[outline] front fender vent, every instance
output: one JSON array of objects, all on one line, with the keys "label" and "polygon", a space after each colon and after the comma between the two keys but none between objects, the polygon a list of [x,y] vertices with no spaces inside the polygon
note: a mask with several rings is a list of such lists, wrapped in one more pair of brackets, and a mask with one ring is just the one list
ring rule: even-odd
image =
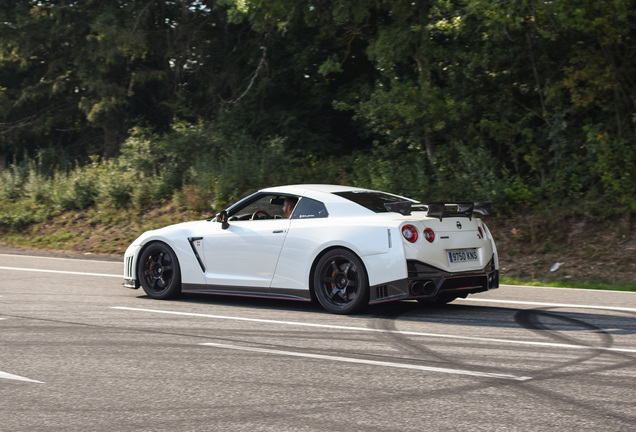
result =
[{"label": "front fender vent", "polygon": [[206,271],[204,263],[199,254],[197,249],[197,245],[199,245],[201,240],[204,238],[202,237],[189,237],[188,240],[190,244],[192,250],[201,269],[205,274],[205,270]]}]

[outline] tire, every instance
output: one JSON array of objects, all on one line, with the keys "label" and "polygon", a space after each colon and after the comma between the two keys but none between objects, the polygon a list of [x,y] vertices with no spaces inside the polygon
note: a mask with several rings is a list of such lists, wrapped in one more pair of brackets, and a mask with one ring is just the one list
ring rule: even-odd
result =
[{"label": "tire", "polygon": [[319,303],[329,312],[339,314],[352,314],[360,311],[368,305],[369,299],[369,289],[367,273],[362,262],[355,254],[348,250],[339,248],[330,250],[321,257],[316,264],[313,279],[313,289]]},{"label": "tire", "polygon": [[152,242],[143,249],[138,262],[138,278],[143,289],[149,297],[156,299],[168,299],[177,297],[181,292],[181,279],[179,263],[175,253],[168,245],[162,242]]}]

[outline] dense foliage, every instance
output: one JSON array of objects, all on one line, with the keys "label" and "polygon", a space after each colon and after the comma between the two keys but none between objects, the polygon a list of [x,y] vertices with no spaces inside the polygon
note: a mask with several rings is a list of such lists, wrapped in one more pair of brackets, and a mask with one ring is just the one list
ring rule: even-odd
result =
[{"label": "dense foliage", "polygon": [[0,222],[18,225],[45,218],[56,209],[81,209],[96,205],[145,207],[169,199],[204,209],[222,206],[246,190],[270,184],[298,182],[338,182],[385,189],[423,199],[491,199],[502,212],[517,206],[569,206],[604,216],[636,211],[636,11],[632,0],[514,0],[340,0],[308,2],[295,0],[85,0],[2,0],[0,10]]}]

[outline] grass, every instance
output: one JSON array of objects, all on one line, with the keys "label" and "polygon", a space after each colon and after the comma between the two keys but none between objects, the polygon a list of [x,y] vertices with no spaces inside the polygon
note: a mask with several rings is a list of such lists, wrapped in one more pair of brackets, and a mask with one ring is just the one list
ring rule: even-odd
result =
[{"label": "grass", "polygon": [[598,290],[606,290],[619,291],[636,292],[636,283],[623,281],[605,281],[601,280],[591,281],[548,281],[526,280],[504,277],[500,280],[502,284],[512,285],[531,286],[553,287]]},{"label": "grass", "polygon": [[130,243],[138,236],[145,231],[188,220],[200,219],[209,216],[190,211],[180,210],[170,205],[149,209],[141,213],[132,210],[107,208],[92,208],[85,211],[69,211],[61,213],[42,223],[33,223],[19,228],[0,225],[0,244],[10,247],[45,250],[81,254],[87,253],[110,256],[122,256]]}]

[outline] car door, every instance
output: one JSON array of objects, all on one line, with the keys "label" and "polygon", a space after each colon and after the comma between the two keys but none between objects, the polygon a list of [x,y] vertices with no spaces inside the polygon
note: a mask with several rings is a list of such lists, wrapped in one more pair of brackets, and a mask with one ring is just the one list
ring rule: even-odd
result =
[{"label": "car door", "polygon": [[205,266],[206,282],[209,286],[233,288],[239,290],[246,288],[257,288],[259,292],[269,290],[279,256],[290,225],[290,219],[282,217],[282,201],[268,196],[260,199],[242,209],[235,210],[229,219],[229,226],[224,230],[222,224],[214,222],[210,225],[211,231],[202,238]]}]

